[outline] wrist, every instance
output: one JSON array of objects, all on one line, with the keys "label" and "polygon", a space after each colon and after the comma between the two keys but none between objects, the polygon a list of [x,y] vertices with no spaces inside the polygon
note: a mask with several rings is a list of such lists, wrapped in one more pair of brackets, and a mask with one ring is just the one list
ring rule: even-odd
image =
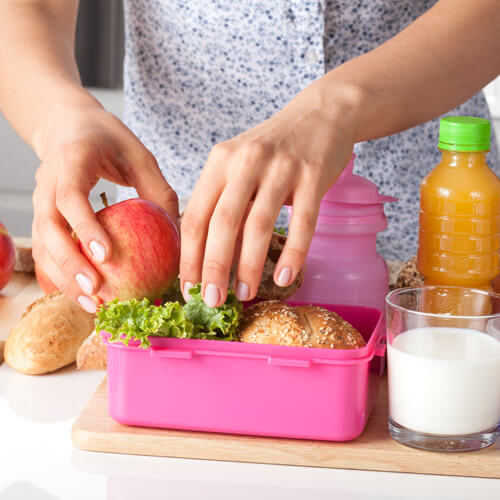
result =
[{"label": "wrist", "polygon": [[103,110],[102,105],[87,91],[83,87],[76,85],[71,85],[66,88],[61,88],[58,94],[57,101],[50,108],[46,115],[41,118],[37,127],[33,130],[31,144],[39,158],[43,161],[50,149],[50,144],[55,138],[64,136],[71,127],[72,116],[94,109]]},{"label": "wrist", "polygon": [[328,74],[318,81],[319,85],[319,91],[322,96],[323,105],[331,120],[336,123],[348,124],[351,131],[353,144],[362,140],[362,126],[364,118],[364,112],[367,106],[365,93],[362,88],[354,83],[336,77],[332,74]]},{"label": "wrist", "polygon": [[339,123],[348,124],[351,131],[353,143],[359,142],[366,139],[364,136],[364,125],[371,107],[370,100],[365,88],[357,83],[342,71],[342,66],[335,70],[331,71],[311,85],[309,88],[315,95],[316,106],[324,111],[332,122]]}]

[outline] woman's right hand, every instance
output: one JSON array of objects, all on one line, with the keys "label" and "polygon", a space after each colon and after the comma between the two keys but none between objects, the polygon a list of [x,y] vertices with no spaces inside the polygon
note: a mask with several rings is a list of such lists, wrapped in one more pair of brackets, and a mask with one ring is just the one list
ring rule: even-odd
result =
[{"label": "woman's right hand", "polygon": [[34,260],[63,293],[76,301],[88,312],[95,312],[96,304],[92,297],[101,287],[101,276],[79,250],[77,244],[70,234],[72,229],[82,244],[90,251],[97,261],[105,261],[112,256],[112,245],[106,232],[98,223],[88,198],[90,192],[100,178],[122,185],[135,187],[140,197],[150,200],[161,206],[177,221],[178,215],[178,203],[176,194],[163,177],[153,156],[139,140],[118,118],[107,112],[97,103],[73,108],[66,107],[53,115],[45,126],[44,139],[39,140],[42,162],[36,173],[36,187],[33,194],[34,218],[32,231]]}]

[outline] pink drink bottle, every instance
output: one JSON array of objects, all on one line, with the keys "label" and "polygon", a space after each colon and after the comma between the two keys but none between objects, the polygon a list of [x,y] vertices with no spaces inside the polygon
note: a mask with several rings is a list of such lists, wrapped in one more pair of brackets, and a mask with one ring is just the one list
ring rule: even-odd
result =
[{"label": "pink drink bottle", "polygon": [[305,264],[304,280],[302,286],[293,296],[293,301],[314,303],[358,305],[372,307],[384,311],[389,278],[388,269],[384,260],[376,251],[376,237],[378,232],[387,229],[387,221],[382,204],[398,199],[379,194],[377,186],[363,177],[353,174],[354,153],[349,163],[337,181],[325,195],[321,203],[316,229]]}]

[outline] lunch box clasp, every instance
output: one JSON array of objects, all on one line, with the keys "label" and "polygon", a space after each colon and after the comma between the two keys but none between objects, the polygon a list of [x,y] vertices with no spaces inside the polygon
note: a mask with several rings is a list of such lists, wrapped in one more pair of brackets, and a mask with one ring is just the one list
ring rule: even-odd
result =
[{"label": "lunch box clasp", "polygon": [[186,359],[191,359],[193,356],[193,352],[190,350],[163,349],[156,349],[152,348],[150,351],[150,356],[157,358],[163,358]]}]

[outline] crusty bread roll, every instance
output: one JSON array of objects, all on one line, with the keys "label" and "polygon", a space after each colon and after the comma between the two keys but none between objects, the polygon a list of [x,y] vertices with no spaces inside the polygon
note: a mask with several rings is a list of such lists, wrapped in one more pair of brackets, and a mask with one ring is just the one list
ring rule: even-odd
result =
[{"label": "crusty bread roll", "polygon": [[78,348],[94,328],[94,315],[87,313],[74,302],[58,292],[46,296],[36,301],[28,307],[18,324],[11,330],[5,346],[4,355],[6,363],[16,370],[28,374],[41,374],[54,371],[75,361]]},{"label": "crusty bread roll", "polygon": [[90,336],[86,338],[78,350],[77,355],[76,362],[78,370],[106,370],[107,366],[107,347],[104,343],[100,334],[94,331]]},{"label": "crusty bread roll", "polygon": [[253,305],[243,312],[240,324],[240,341],[244,342],[289,345],[304,345],[306,333],[306,322],[296,314],[292,307],[278,300],[271,300],[258,303]]},{"label": "crusty bread roll", "polygon": [[415,255],[414,257],[405,262],[402,267],[398,275],[395,286],[396,289],[408,287],[415,287],[424,286],[424,278],[422,274],[418,271],[417,266],[417,258]]},{"label": "crusty bread roll", "polygon": [[386,261],[388,267],[389,273],[389,290],[391,290],[395,289],[396,285],[396,283],[399,273],[403,266],[404,262],[402,261],[397,261],[390,260]]},{"label": "crusty bread roll", "polygon": [[287,238],[279,233],[273,233],[264,266],[260,284],[257,293],[257,297],[263,299],[284,299],[290,297],[301,286],[303,279],[303,269],[301,269],[294,281],[288,287],[280,287],[274,283],[273,275],[277,263],[286,242]]},{"label": "crusty bread roll", "polygon": [[293,307],[280,301],[275,300],[257,303],[250,307],[243,313],[239,335],[242,342],[295,346],[341,349],[353,349],[365,346],[366,342],[358,331],[334,312],[315,306],[299,306]]},{"label": "crusty bread roll", "polygon": [[15,271],[20,272],[34,272],[34,261],[32,255],[32,242],[31,238],[27,237],[13,237],[14,244],[15,248]]},{"label": "crusty bread roll", "polygon": [[309,305],[295,307],[296,313],[304,318],[310,330],[309,344],[313,347],[324,347],[338,349],[354,349],[363,347],[367,344],[361,334],[349,323],[334,312],[317,306]]}]

